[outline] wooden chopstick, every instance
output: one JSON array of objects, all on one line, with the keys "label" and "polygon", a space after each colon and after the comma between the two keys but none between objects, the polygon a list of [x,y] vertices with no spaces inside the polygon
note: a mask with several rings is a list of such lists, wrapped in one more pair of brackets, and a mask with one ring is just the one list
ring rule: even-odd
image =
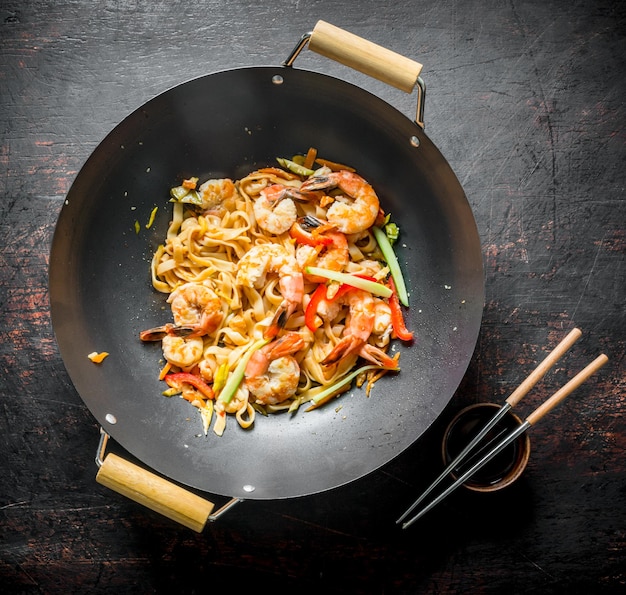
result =
[{"label": "wooden chopstick", "polygon": [[396,522],[398,524],[404,520],[432,491],[455,468],[462,462],[489,431],[512,408],[517,404],[570,348],[582,335],[581,329],[574,328],[546,357],[514,391],[506,400],[504,404],[462,451],[455,457],[438,477],[404,513]]},{"label": "wooden chopstick", "polygon": [[[609,361],[607,355],[601,354],[573,378],[530,414],[521,425],[510,433],[498,444],[459,478],[441,494],[408,521],[403,524],[403,528],[407,528],[446,497],[460,485],[466,481],[500,452],[541,419],[577,388]],[[574,329],[549,355],[506,401],[507,410],[519,401],[580,336],[578,329]],[[403,515],[397,522],[403,521],[432,490],[459,462],[457,457],[437,479]],[[465,456],[470,449],[466,448],[461,454]],[[475,438],[474,443],[479,442]]]}]

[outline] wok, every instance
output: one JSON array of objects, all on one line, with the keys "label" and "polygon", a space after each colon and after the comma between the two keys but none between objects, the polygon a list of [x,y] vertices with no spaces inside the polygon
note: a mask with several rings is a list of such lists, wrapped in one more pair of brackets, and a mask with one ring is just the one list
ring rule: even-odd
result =
[{"label": "wok", "polygon": [[[58,218],[52,245],[49,276],[52,320],[60,352],[75,388],[105,432],[146,467],[177,486],[238,499],[281,499],[313,494],[357,480],[390,461],[417,440],[440,414],[460,383],[474,350],[481,321],[484,293],[481,247],[471,208],[452,169],[418,124],[364,89],[332,77],[290,66],[303,45],[411,92],[422,66],[320,21],[283,66],[237,68],[202,76],[160,94],[129,115],[98,146],[77,175]],[[305,151],[313,145],[322,157],[350,164],[375,187],[383,207],[402,228],[397,252],[412,295],[406,322],[417,338],[412,346],[401,346],[401,373],[381,378],[369,398],[357,388],[318,410],[258,418],[249,431],[230,423],[222,437],[203,434],[196,410],[180,399],[165,399],[158,376],[160,345],[140,343],[138,332],[170,320],[164,296],[152,290],[149,272],[150,258],[165,234],[171,212],[168,190],[183,178],[242,177],[256,168],[275,164],[275,158]],[[121,485],[136,480],[122,477],[108,483],[133,498],[140,489]],[[108,351],[110,356],[97,366],[86,357],[93,351]],[[146,229],[145,223],[154,207],[159,207],[153,227]],[[152,485],[143,492],[165,490]],[[153,492],[144,499],[160,499]],[[135,221],[142,223],[136,234]]]}]

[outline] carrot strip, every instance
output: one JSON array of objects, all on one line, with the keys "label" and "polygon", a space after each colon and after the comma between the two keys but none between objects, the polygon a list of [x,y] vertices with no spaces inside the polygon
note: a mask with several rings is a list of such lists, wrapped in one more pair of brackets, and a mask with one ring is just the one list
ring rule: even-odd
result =
[{"label": "carrot strip", "polygon": [[326,159],[316,158],[315,162],[327,167],[333,171],[337,171],[344,170],[354,172],[357,170],[355,168],[348,166],[344,164],[327,160]]},{"label": "carrot strip", "polygon": [[317,151],[314,147],[310,147],[305,157],[303,164],[304,167],[308,169],[312,169],[317,157]]}]

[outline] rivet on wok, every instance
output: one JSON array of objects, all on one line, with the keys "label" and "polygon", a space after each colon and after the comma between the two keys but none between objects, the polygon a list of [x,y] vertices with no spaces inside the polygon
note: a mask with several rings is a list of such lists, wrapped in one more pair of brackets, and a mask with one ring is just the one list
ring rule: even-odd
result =
[{"label": "rivet on wok", "polygon": [[417,136],[411,136],[409,140],[410,140],[410,144],[415,147],[419,147],[420,143],[420,142]]},{"label": "rivet on wok", "polygon": [[109,413],[105,416],[106,421],[111,424],[115,424],[117,423],[117,419],[116,418],[113,414]]},{"label": "rivet on wok", "polygon": [[255,491],[255,486],[254,486],[247,484],[243,486],[243,490],[246,492],[250,493],[254,491]]},{"label": "rivet on wok", "polygon": [[280,75],[274,75],[272,78],[272,80],[273,84],[278,85],[282,84],[284,81],[283,77]]}]

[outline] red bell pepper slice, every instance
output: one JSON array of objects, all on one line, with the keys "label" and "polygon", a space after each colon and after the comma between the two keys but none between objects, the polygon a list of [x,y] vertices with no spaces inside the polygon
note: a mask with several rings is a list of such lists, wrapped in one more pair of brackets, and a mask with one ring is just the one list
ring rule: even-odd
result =
[{"label": "red bell pepper slice", "polygon": [[207,399],[214,399],[215,395],[213,389],[199,377],[193,374],[181,372],[179,373],[175,373],[167,374],[164,378],[165,382],[172,388],[179,389],[181,388],[181,384],[186,383],[191,385],[203,395]]},{"label": "red bell pepper slice", "polygon": [[391,319],[393,330],[398,339],[405,341],[411,341],[413,338],[413,332],[408,330],[405,324],[403,313],[396,291],[395,285],[391,276],[389,278],[389,285],[393,292],[388,301],[391,311]]},{"label": "red bell pepper slice", "polygon": [[305,311],[305,325],[313,332],[322,324],[317,319],[317,312],[319,304],[326,299],[326,295],[327,286],[324,284],[319,284],[313,293]]}]

